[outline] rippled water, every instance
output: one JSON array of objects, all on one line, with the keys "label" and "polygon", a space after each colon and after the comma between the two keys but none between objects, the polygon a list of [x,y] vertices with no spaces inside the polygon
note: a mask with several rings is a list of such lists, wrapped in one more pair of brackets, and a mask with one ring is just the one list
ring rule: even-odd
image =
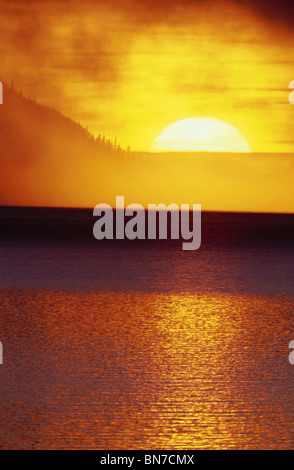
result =
[{"label": "rippled water", "polygon": [[294,333],[293,307],[294,299],[284,296],[233,295],[218,293],[209,295],[122,293],[75,293],[40,291],[9,291],[1,292],[1,323],[2,341],[5,346],[4,364],[1,373],[1,448],[174,449],[221,448],[294,448],[294,367],[288,363],[288,344]]},{"label": "rippled water", "polygon": [[138,245],[101,245],[28,243],[3,241],[0,245],[0,338],[4,348],[4,363],[0,368],[1,417],[0,448],[8,449],[294,449],[294,366],[288,363],[289,343],[294,337],[293,250],[281,246],[243,245],[222,248],[208,247],[190,254],[182,252],[172,244]]}]

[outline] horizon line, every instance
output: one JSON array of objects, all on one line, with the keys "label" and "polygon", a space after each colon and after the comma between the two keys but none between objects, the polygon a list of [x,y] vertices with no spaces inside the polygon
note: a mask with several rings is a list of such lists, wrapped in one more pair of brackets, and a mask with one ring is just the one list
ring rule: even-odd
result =
[{"label": "horizon line", "polygon": [[[94,208],[87,206],[52,206],[18,205],[6,205],[0,204],[0,211],[2,208],[21,209],[36,209],[69,210],[84,210],[84,211],[88,210],[93,212]],[[277,215],[294,215],[294,212],[282,212],[260,211],[250,211],[234,210],[236,211],[228,210],[215,210],[211,209],[207,210],[202,210],[201,208],[201,213],[213,213],[240,214],[244,214]],[[116,211],[117,210],[122,210],[121,208],[117,209],[116,207],[112,207],[112,210]],[[144,208],[144,211],[149,210]],[[125,206],[123,210],[127,209]],[[176,204],[179,206],[182,204]],[[192,212],[192,209],[189,211]]]}]

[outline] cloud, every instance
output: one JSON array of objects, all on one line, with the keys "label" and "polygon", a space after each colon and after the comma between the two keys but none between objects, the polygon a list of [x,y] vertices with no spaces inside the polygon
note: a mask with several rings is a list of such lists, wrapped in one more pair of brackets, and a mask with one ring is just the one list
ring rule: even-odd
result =
[{"label": "cloud", "polygon": [[[207,114],[216,115],[219,109],[228,113],[219,118],[230,120],[232,113],[244,114],[253,110],[272,107],[272,114],[263,116],[264,122],[287,120],[275,106],[284,99],[282,90],[285,83],[285,108],[289,105],[287,86],[292,77],[290,58],[291,48],[287,29],[278,28],[274,32],[272,25],[277,20],[278,24],[291,28],[288,2],[281,0],[277,6],[273,1],[177,0],[111,0],[107,2],[100,0],[57,0],[0,0],[1,29],[0,33],[1,79],[14,82],[17,89],[21,88],[24,94],[58,110],[89,128],[95,135],[102,133],[113,139],[117,137],[121,145],[144,150],[148,148],[162,127],[175,120],[189,116]],[[252,134],[261,119],[247,115],[246,120],[254,123],[247,133]],[[241,126],[245,120],[240,117],[235,124]],[[235,5],[241,10],[236,12]]]},{"label": "cloud", "polygon": [[[262,18],[277,23],[281,23],[293,30],[293,4],[292,0],[259,0],[230,0],[228,3],[223,0],[123,0],[110,0],[107,4],[113,10],[119,11],[127,13],[129,17],[134,17],[141,22],[151,22],[162,21],[167,18],[175,9],[182,8],[193,8],[195,11],[205,9],[209,12],[227,3],[249,9],[254,12]],[[30,10],[47,12],[53,9],[59,14],[65,14],[71,11],[77,11],[88,10],[97,11],[102,8],[105,9],[105,0],[85,0],[81,3],[80,0],[11,0],[1,0],[0,3],[2,11],[17,11],[21,16],[26,11]]]}]

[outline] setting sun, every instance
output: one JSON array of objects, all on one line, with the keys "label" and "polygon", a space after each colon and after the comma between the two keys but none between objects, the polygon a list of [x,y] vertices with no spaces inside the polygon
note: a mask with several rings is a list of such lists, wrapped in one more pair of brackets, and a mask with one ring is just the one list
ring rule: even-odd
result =
[{"label": "setting sun", "polygon": [[152,147],[152,152],[179,151],[198,151],[221,152],[251,152],[251,148],[246,140],[236,128],[224,121],[210,117],[195,117],[181,120],[167,126],[157,137],[154,141]]}]

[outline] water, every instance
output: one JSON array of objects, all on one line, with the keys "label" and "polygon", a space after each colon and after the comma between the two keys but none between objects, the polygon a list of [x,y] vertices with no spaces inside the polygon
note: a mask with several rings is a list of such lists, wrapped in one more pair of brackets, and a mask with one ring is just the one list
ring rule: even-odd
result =
[{"label": "water", "polygon": [[[4,364],[0,366],[1,416],[0,448],[8,449],[294,449],[294,367],[288,363],[288,344],[294,337],[294,287],[293,216],[265,216],[217,214],[203,215],[203,244],[198,252],[183,252],[179,241],[137,242],[98,242],[83,236],[81,227],[92,227],[92,219],[84,212],[62,212],[63,225],[58,211],[47,213],[45,220],[36,210],[3,210],[0,252],[0,338],[4,348]],[[69,236],[67,225],[75,226],[75,233]]]}]

